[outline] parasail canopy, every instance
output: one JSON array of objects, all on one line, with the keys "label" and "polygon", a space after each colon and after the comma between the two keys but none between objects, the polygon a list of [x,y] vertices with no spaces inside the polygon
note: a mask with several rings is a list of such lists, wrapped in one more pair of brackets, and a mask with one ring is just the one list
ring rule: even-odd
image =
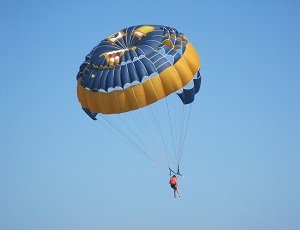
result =
[{"label": "parasail canopy", "polygon": [[[200,85],[200,60],[196,51],[185,35],[170,27],[153,25],[141,25],[126,28],[111,35],[103,40],[86,56],[85,60],[81,66],[77,76],[78,85],[77,90],[79,100],[84,110],[93,113],[114,114],[126,112],[147,106],[167,96],[176,91],[181,90],[178,94],[183,102],[187,104],[193,102],[195,94],[199,91]],[[191,82],[194,86],[188,89],[183,88]]]},{"label": "parasail canopy", "polygon": [[[170,172],[175,173],[170,166],[179,173],[179,166],[183,150],[192,103],[200,88],[201,81],[200,70],[200,59],[197,52],[185,35],[170,27],[159,25],[137,25],[123,29],[105,38],[86,56],[85,60],[81,65],[77,77],[77,93],[78,99],[83,109],[95,121],[97,116],[101,116],[100,121],[104,121],[111,130],[148,157],[153,160],[153,152],[164,153]],[[169,162],[173,160],[173,165]],[[175,95],[176,99],[171,98]]]}]

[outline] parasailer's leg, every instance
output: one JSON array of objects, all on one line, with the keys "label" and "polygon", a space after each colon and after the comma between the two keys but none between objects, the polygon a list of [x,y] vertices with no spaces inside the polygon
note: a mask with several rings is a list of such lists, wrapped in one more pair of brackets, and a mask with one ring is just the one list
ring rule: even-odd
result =
[{"label": "parasailer's leg", "polygon": [[[174,195],[176,191],[177,194],[179,198],[180,196],[178,188],[178,184],[176,184],[176,189],[174,191]],[[176,197],[176,196],[175,195],[175,197]]]},{"label": "parasailer's leg", "polygon": [[176,198],[177,185],[175,184],[171,184],[171,186],[173,189],[174,197]]},{"label": "parasailer's leg", "polygon": [[173,189],[174,197],[177,198],[176,194],[177,194],[179,198],[180,196],[178,189],[177,184],[172,184],[171,186]]},{"label": "parasailer's leg", "polygon": [[176,191],[178,195],[179,198],[180,196],[178,189],[177,187],[176,190]]}]

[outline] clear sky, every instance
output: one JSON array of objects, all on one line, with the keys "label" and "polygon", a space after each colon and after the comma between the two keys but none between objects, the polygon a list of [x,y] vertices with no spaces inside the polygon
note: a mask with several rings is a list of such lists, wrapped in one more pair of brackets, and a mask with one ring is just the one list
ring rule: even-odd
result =
[{"label": "clear sky", "polygon": [[[98,229],[149,230],[158,229],[253,230],[300,229],[300,183],[299,179],[300,155],[300,90],[299,52],[300,48],[300,2],[295,0],[231,1],[176,1],[16,1],[12,0],[0,2],[0,64],[1,88],[0,141],[0,230],[94,230]],[[181,169],[185,177],[180,182],[182,197],[174,200],[168,181],[168,175],[164,174],[144,157],[110,132],[98,122],[91,121],[82,110],[76,96],[76,74],[87,53],[104,38],[118,30],[131,25],[150,23],[172,26],[187,35],[200,54],[202,62],[202,85],[193,107]]]}]

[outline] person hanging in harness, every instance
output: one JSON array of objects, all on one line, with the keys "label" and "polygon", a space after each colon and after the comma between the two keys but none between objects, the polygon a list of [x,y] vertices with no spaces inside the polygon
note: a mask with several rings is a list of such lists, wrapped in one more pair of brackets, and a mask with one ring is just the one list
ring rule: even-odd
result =
[{"label": "person hanging in harness", "polygon": [[169,183],[172,188],[173,188],[174,192],[174,196],[176,199],[176,194],[177,192],[179,198],[180,196],[178,189],[178,186],[177,177],[178,176],[174,175],[170,177],[170,179]]}]

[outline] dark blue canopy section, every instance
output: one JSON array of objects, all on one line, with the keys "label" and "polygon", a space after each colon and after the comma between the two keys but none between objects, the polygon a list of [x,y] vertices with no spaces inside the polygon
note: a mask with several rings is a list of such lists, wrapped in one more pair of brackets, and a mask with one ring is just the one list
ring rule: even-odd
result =
[{"label": "dark blue canopy section", "polygon": [[138,82],[142,82],[145,77],[155,76],[176,63],[182,56],[184,52],[186,44],[183,40],[184,39],[178,31],[169,27],[157,25],[152,25],[144,26],[149,29],[144,30],[144,34],[137,32],[141,27],[143,32],[143,25],[139,25],[126,28],[108,37],[100,42],[87,56],[80,68],[76,79],[80,79],[80,85],[87,89],[95,92],[100,91],[109,91],[127,87]]},{"label": "dark blue canopy section", "polygon": [[94,113],[90,111],[90,110],[86,108],[82,108],[91,119],[96,120],[97,120],[96,117],[96,115],[99,113]]},{"label": "dark blue canopy section", "polygon": [[195,95],[199,92],[201,84],[201,78],[200,71],[198,71],[193,80],[193,87],[191,88],[183,88],[183,91],[181,93],[177,93],[177,94],[180,98],[184,104],[189,104],[193,102],[195,98]]}]

